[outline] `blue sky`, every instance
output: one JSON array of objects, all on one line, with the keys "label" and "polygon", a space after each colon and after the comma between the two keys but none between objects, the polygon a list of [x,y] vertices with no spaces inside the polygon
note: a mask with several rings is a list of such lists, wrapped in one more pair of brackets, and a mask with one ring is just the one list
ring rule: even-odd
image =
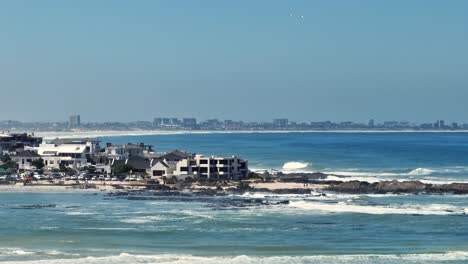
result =
[{"label": "blue sky", "polygon": [[208,0],[127,1],[85,0],[75,1],[51,0],[33,1],[12,0],[0,2],[0,86],[2,107],[0,120],[8,119],[52,121],[65,120],[70,113],[81,113],[83,121],[123,120],[149,120],[156,116],[162,116],[256,120],[269,120],[276,117],[286,117],[300,121],[325,120],[402,120],[422,122],[440,118],[468,122],[468,1],[393,0],[387,1],[243,0],[236,1]]}]

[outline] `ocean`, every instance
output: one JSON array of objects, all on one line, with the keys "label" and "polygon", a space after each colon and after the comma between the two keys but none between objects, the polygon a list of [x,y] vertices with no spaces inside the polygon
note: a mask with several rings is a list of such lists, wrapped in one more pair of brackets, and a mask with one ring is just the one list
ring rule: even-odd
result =
[{"label": "ocean", "polygon": [[[13,263],[283,263],[468,263],[468,195],[373,195],[328,193],[325,197],[314,193],[310,195],[276,195],[257,193],[215,197],[178,197],[152,196],[145,200],[131,200],[98,193],[0,193],[0,262]],[[239,155],[249,160],[251,170],[279,170],[287,172],[308,171],[322,171],[354,179],[374,181],[394,179],[401,180],[420,180],[430,182],[468,182],[468,134],[459,133],[230,133],[226,134],[193,134],[101,137],[101,141],[117,143],[140,142],[154,145],[156,151],[185,150],[208,155]],[[235,201],[256,200],[270,203],[241,206]],[[290,204],[273,204],[287,199]]]}]

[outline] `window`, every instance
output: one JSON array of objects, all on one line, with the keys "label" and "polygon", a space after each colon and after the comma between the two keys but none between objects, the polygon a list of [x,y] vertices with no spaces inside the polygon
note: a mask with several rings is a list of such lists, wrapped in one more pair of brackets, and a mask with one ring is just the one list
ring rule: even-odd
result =
[{"label": "window", "polygon": [[179,169],[183,172],[187,172],[188,171],[188,167],[182,167]]},{"label": "window", "polygon": [[208,164],[208,160],[204,159],[202,159],[201,161],[200,159],[200,164]]}]

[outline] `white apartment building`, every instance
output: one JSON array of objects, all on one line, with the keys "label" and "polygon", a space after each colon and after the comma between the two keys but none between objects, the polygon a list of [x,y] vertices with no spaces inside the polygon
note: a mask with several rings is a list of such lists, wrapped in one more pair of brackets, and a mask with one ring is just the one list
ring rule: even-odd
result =
[{"label": "white apartment building", "polygon": [[196,155],[196,156],[183,159],[175,163],[171,163],[164,160],[156,163],[151,167],[150,175],[157,177],[186,176],[193,176],[196,178],[219,179],[241,179],[247,177],[248,171],[248,163],[247,161],[235,156],[229,157],[220,157],[212,156],[208,157],[200,155]]}]

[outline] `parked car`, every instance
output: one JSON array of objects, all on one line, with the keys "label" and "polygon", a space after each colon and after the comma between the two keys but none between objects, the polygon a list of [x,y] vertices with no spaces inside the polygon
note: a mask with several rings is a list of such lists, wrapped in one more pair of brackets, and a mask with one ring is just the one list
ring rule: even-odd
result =
[{"label": "parked car", "polygon": [[45,180],[48,178],[46,176],[42,175],[35,174],[33,177],[35,180]]},{"label": "parked car", "polygon": [[111,181],[112,179],[112,178],[108,176],[108,177],[105,178],[105,181]]},{"label": "parked car", "polygon": [[105,176],[103,175],[99,175],[98,179],[101,181],[104,181],[105,180]]},{"label": "parked car", "polygon": [[21,177],[20,176],[16,174],[13,174],[9,176],[10,178],[10,180],[15,181],[20,181],[21,179]]},{"label": "parked car", "polygon": [[62,175],[58,173],[54,173],[53,175],[52,173],[52,177],[55,179],[59,179],[63,178],[63,175]]},{"label": "parked car", "polygon": [[119,181],[119,179],[115,177],[114,178],[113,176],[112,181]]}]

